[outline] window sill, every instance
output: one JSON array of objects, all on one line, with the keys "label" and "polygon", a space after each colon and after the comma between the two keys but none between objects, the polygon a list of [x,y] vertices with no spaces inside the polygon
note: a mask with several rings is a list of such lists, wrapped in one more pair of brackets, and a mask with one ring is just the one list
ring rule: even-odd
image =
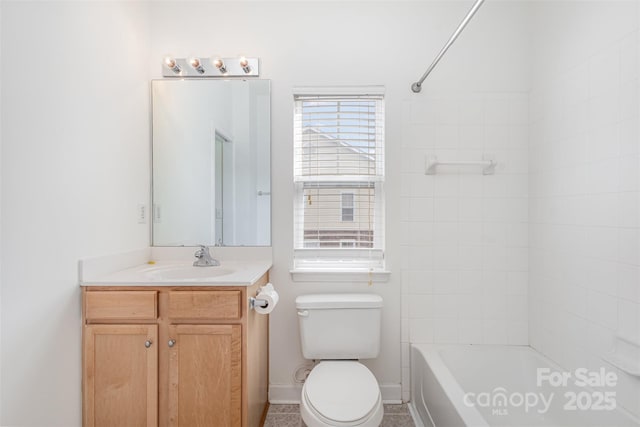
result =
[{"label": "window sill", "polygon": [[290,269],[290,273],[293,281],[298,282],[386,282],[389,280],[391,272],[387,270],[383,270],[379,269],[375,270],[353,268],[349,269],[345,268],[326,268],[320,269],[306,268]]}]

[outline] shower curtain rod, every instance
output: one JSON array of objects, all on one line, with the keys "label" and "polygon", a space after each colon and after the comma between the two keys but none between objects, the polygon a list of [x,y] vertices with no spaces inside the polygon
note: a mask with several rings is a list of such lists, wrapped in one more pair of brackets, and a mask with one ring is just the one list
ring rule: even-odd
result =
[{"label": "shower curtain rod", "polygon": [[420,79],[420,80],[412,84],[411,89],[416,93],[420,93],[422,84],[438,63],[450,47],[455,41],[461,33],[482,4],[486,0],[477,0],[474,4],[463,20],[429,67]]}]

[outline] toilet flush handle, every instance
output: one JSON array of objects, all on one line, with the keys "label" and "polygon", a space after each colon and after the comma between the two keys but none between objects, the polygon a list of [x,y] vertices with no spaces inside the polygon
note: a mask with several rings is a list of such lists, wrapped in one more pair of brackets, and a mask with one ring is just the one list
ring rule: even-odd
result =
[{"label": "toilet flush handle", "polygon": [[303,317],[308,317],[309,315],[309,314],[308,310],[304,310],[300,311],[297,311],[298,316]]}]

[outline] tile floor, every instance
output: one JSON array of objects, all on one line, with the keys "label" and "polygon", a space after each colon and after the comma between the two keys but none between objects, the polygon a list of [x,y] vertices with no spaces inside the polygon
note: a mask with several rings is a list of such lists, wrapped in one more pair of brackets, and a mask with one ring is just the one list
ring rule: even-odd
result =
[{"label": "tile floor", "polygon": [[[265,421],[264,427],[299,427],[304,426],[301,419],[298,404],[289,404],[287,405],[271,405]],[[406,404],[396,405],[384,404],[384,416],[383,421],[380,427],[416,427],[412,419]]]}]

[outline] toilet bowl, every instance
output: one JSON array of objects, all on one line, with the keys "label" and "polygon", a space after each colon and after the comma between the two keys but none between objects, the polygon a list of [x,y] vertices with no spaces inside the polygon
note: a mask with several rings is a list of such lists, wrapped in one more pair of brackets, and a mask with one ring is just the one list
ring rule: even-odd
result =
[{"label": "toilet bowl", "polygon": [[374,294],[316,294],[297,296],[296,305],[299,321],[302,353],[303,357],[320,362],[312,369],[305,382],[302,390],[300,410],[302,418],[308,427],[377,427],[381,424],[384,413],[379,385],[373,373],[357,360],[376,358],[379,354],[382,298]]},{"label": "toilet bowl", "polygon": [[380,392],[376,378],[365,366],[356,361],[323,361],[312,370],[304,384],[302,392],[300,409],[302,418],[308,427],[378,427],[382,421],[384,411]]}]

